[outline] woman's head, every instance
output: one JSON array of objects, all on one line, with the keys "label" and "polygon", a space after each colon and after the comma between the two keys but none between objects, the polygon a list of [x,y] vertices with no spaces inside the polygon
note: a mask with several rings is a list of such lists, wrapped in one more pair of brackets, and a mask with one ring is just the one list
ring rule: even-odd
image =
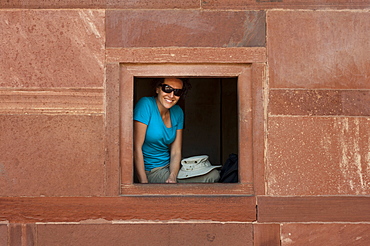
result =
[{"label": "woman's head", "polygon": [[179,101],[180,97],[184,96],[189,88],[190,85],[186,79],[170,78],[164,78],[160,79],[156,79],[154,80],[155,84],[154,84],[157,97],[156,98],[160,105],[168,109],[175,105],[178,101]]}]

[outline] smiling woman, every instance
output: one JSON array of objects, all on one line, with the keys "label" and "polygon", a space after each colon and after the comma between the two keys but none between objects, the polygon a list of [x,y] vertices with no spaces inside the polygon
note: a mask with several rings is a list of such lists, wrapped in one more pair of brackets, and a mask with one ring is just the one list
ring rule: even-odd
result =
[{"label": "smiling woman", "polygon": [[137,103],[134,110],[134,159],[137,178],[140,183],[174,183],[181,182],[185,183],[202,182],[217,182],[219,178],[219,173],[216,169],[212,169],[205,174],[192,178],[178,180],[178,175],[180,168],[180,164],[182,157],[182,139],[184,124],[184,113],[180,106],[177,104],[181,97],[185,96],[189,88],[191,87],[187,79],[171,78],[154,79],[156,96],[152,97],[143,97]]}]

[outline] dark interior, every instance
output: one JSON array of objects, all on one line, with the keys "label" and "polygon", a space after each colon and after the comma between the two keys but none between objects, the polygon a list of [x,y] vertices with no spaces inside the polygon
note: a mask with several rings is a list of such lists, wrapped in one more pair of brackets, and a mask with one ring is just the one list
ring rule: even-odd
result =
[{"label": "dark interior", "polygon": [[[198,155],[208,155],[210,162],[214,165],[224,164],[230,153],[238,154],[238,128],[237,105],[237,78],[190,78],[190,82],[192,87],[185,99],[181,99],[178,103],[184,111],[185,117],[185,123],[183,139],[183,158]],[[151,78],[135,78],[134,85],[134,105],[142,96],[153,96],[155,91],[151,84]]]}]

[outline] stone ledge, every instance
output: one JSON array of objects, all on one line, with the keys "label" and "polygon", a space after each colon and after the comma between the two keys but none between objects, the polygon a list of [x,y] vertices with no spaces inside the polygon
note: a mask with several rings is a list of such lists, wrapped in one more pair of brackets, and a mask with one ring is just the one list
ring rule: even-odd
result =
[{"label": "stone ledge", "polygon": [[78,222],[86,220],[91,220],[102,219],[110,221],[117,220],[150,220],[163,221],[172,220],[202,220],[226,222],[228,221],[241,222],[250,222],[255,221],[256,217],[255,204],[255,197],[237,196],[219,196],[215,197],[203,196],[194,197],[189,196],[177,197],[172,196],[162,197],[134,196],[136,197],[4,197],[0,198],[0,220],[6,220],[12,223],[56,222]]},{"label": "stone ledge", "polygon": [[106,48],[106,58],[108,63],[113,63],[117,62],[124,63],[199,63],[234,63],[238,64],[245,63],[266,63],[266,48],[262,47],[247,47],[243,48]]}]

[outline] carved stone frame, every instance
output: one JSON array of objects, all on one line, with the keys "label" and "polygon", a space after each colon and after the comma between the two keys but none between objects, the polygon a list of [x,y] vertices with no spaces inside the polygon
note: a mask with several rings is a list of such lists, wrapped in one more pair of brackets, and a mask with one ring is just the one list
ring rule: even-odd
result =
[{"label": "carved stone frame", "polygon": [[[156,50],[152,53],[145,55],[141,61],[133,54],[133,50],[124,49],[107,51],[107,57],[108,62],[107,69],[106,107],[107,139],[107,188],[111,187],[112,195],[116,193],[114,180],[118,178],[120,184],[118,193],[123,196],[136,196],[140,195],[151,196],[231,196],[253,196],[257,193],[264,193],[264,181],[256,176],[263,172],[263,168],[259,170],[257,166],[263,166],[263,116],[262,87],[265,65],[265,48],[222,49],[176,49],[168,49]],[[238,93],[239,171],[239,183],[224,184],[220,183],[208,184],[139,184],[133,182],[133,123],[132,118],[134,77],[165,77],[167,76],[196,77],[209,78],[214,77],[221,78],[236,77]],[[212,58],[218,57],[218,59],[204,60],[207,55]],[[191,57],[185,61],[184,57]]]}]

